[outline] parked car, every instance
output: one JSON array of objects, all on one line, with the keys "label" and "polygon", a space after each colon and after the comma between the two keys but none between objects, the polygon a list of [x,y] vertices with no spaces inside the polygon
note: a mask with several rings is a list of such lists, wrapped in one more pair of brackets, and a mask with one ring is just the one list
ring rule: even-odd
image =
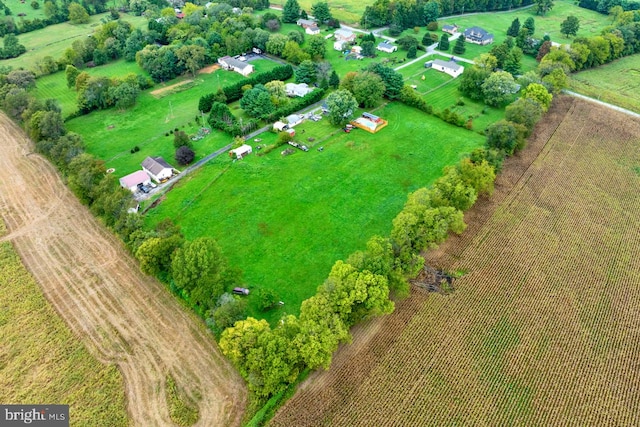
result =
[{"label": "parked car", "polygon": [[233,294],[240,295],[249,295],[250,292],[249,289],[240,287],[235,287],[232,291]]}]

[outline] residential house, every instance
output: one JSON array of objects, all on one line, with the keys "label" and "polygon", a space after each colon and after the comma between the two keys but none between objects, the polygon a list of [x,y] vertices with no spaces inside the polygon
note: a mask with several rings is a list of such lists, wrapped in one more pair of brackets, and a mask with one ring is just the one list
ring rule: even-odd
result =
[{"label": "residential house", "polygon": [[450,61],[444,61],[439,59],[435,59],[435,60],[425,63],[425,67],[434,69],[438,71],[443,72],[455,78],[464,72],[464,67],[452,60]]},{"label": "residential house", "polygon": [[494,40],[494,36],[483,29],[479,27],[473,27],[465,29],[464,34],[465,40],[468,42],[481,45],[486,45],[492,43]]},{"label": "residential house", "polygon": [[304,117],[302,115],[294,114],[293,114],[286,117],[286,121],[289,128],[293,128],[295,126],[303,122]]},{"label": "residential house", "polygon": [[161,157],[147,157],[141,164],[142,168],[154,181],[159,182],[170,178],[173,174],[173,167],[169,164]]},{"label": "residential house", "polygon": [[339,41],[335,41],[333,46],[335,51],[336,50],[339,51],[343,51],[346,47],[348,43],[347,42],[342,40],[337,40]]},{"label": "residential house", "polygon": [[344,41],[348,43],[354,42],[356,38],[356,36],[352,31],[344,29],[339,29],[334,32],[335,39],[339,41]]},{"label": "residential house", "polygon": [[132,192],[136,192],[139,185],[148,185],[152,182],[149,176],[144,170],[139,170],[135,172],[125,176],[119,179],[121,187],[128,189]]},{"label": "residential house", "polygon": [[320,28],[315,25],[311,25],[313,26],[306,27],[305,32],[306,34],[311,35],[316,35],[320,34]]},{"label": "residential house", "polygon": [[229,56],[218,58],[218,62],[224,69],[237,72],[244,76],[248,75],[254,71],[254,66],[246,62],[233,58]]},{"label": "residential house", "polygon": [[454,35],[458,32],[458,26],[455,24],[451,25],[445,25],[442,27],[442,31],[449,34]]},{"label": "residential house", "polygon": [[298,19],[296,23],[299,27],[300,26],[305,29],[312,26],[317,26],[316,22],[314,20],[304,19]]},{"label": "residential house", "polygon": [[285,83],[285,91],[287,96],[294,97],[302,97],[313,91],[314,89],[312,86],[311,88],[305,83],[296,84],[294,83]]},{"label": "residential house", "polygon": [[382,42],[381,44],[380,42],[376,49],[383,52],[390,53],[397,51],[397,46],[395,46],[387,42]]},{"label": "residential house", "polygon": [[234,158],[241,159],[251,153],[252,153],[252,148],[250,145],[244,144],[239,147],[235,149],[230,150],[229,155],[230,153],[230,157]]}]

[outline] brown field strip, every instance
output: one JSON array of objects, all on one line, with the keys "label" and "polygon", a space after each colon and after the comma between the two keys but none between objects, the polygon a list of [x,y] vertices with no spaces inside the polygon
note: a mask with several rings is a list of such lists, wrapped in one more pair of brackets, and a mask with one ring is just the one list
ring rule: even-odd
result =
[{"label": "brown field strip", "polygon": [[87,346],[92,355],[105,363],[114,363],[122,373],[127,399],[127,409],[134,426],[161,426],[172,425],[167,407],[164,379],[170,374],[182,390],[199,405],[200,419],[196,425],[205,426],[239,425],[246,400],[243,381],[222,355],[200,320],[186,311],[158,282],[140,273],[133,259],[122,246],[120,241],[107,231],[68,190],[53,167],[38,155],[32,153],[32,146],[19,128],[4,115],[0,114],[0,213],[10,233],[1,239],[11,241],[28,269],[40,285],[44,294],[68,326]]},{"label": "brown field strip", "polygon": [[539,125],[526,151],[508,161],[492,200],[483,200],[465,216],[470,225],[463,235],[449,239],[441,248],[426,255],[431,266],[467,272],[455,283],[456,291],[446,296],[414,289],[410,298],[396,305],[396,313],[356,329],[353,345],[340,348],[329,371],[314,373],[274,417],[270,426],[377,426],[468,425],[637,425],[640,415],[640,177],[640,121],[583,101],[565,97],[558,99],[544,122]]}]

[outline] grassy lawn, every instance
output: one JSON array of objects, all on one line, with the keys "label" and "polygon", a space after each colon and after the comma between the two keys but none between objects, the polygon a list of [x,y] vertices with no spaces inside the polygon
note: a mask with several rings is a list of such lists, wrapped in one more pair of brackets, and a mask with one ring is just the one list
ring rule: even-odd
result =
[{"label": "grassy lawn", "polygon": [[[142,93],[134,107],[124,112],[113,109],[91,113],[71,120],[67,122],[67,129],[83,135],[87,147],[87,151],[105,161],[108,168],[115,167],[117,176],[123,176],[140,168],[140,163],[148,156],[162,156],[171,163],[174,156],[173,135],[166,136],[167,132],[177,128],[194,134],[198,127],[195,121],[198,100],[201,95],[217,90],[219,85],[223,86],[244,79],[240,74],[223,70],[219,70],[210,74],[199,74],[193,83],[182,86],[169,95],[160,97],[152,95],[152,91],[178,83],[191,77],[187,76],[157,86]],[[194,143],[196,154],[196,161],[218,148],[227,144],[231,139],[228,135],[214,131],[207,137]],[[258,60],[252,62],[257,72],[265,71],[279,65],[272,61],[266,60]],[[141,150],[131,155],[130,150],[137,145]]]},{"label": "grassy lawn", "polygon": [[572,75],[571,80],[570,89],[577,92],[638,112],[640,112],[640,55],[635,54],[593,69],[580,72]]},{"label": "grassy lawn", "polygon": [[[360,2],[356,0],[345,0],[340,2],[328,1],[331,13],[333,17],[343,22],[352,23],[358,23],[366,6],[372,4],[374,1]],[[313,0],[299,0],[298,2],[301,8],[305,10],[307,13],[311,14],[311,6],[317,1]],[[273,6],[278,6],[283,7],[287,0],[274,0],[269,3]]]},{"label": "grassy lawn", "polygon": [[[63,116],[67,116],[77,110],[76,93],[74,89],[67,88],[65,72],[58,72],[56,73],[38,78],[37,82],[37,86],[33,91],[34,96],[40,99],[45,99],[52,98],[58,101],[62,109]],[[102,76],[112,78],[116,78],[123,77],[130,73],[140,74],[148,76],[148,73],[139,67],[136,62],[127,62],[123,60],[119,60],[114,62],[93,68],[86,68],[82,70],[93,76]]]},{"label": "grassy lawn", "polygon": [[[70,405],[70,416],[74,426],[129,426],[126,410],[122,376],[115,366],[102,364],[89,353],[82,343],[67,327],[44,297],[41,290],[22,264],[10,243],[4,241],[0,246],[0,315],[0,358],[2,365],[0,372],[0,401],[10,403],[57,403]],[[0,236],[4,230],[4,225],[0,223]]]},{"label": "grassy lawn", "polygon": [[[21,67],[34,70],[36,66],[37,61],[46,56],[50,56],[57,60],[63,53],[76,39],[90,35],[96,27],[105,21],[110,13],[105,13],[97,15],[91,16],[89,23],[76,25],[68,23],[63,23],[54,25],[38,30],[19,35],[18,39],[27,49],[26,53],[16,58],[0,60],[0,65],[7,65],[17,68]],[[121,19],[129,22],[135,27],[146,27],[147,22],[146,18],[125,14],[121,14]],[[9,7],[13,9],[13,2]]]},{"label": "grassy lawn", "polygon": [[[441,175],[443,166],[454,163],[465,153],[481,145],[485,139],[476,133],[457,128],[402,104],[392,103],[377,110],[376,114],[388,120],[390,124],[375,135],[358,129],[347,135],[325,121],[305,123],[296,127],[298,140],[306,142],[309,136],[317,139],[309,152],[297,151],[288,157],[282,157],[279,148],[264,156],[253,155],[241,161],[233,162],[225,156],[221,156],[181,182],[159,206],[148,213],[146,225],[150,226],[168,217],[176,221],[189,240],[199,236],[211,236],[218,240],[231,264],[241,269],[248,286],[255,291],[261,287],[276,290],[286,306],[265,314],[257,312],[257,298],[250,296],[251,315],[276,320],[283,312],[298,313],[300,302],[314,294],[317,286],[322,283],[333,263],[364,247],[366,240],[374,234],[389,235],[393,218],[406,202],[406,193],[428,184]],[[275,137],[274,133],[261,134],[262,141],[251,145],[270,143]],[[320,145],[325,148],[321,153],[317,149]]]},{"label": "grassy lawn", "polygon": [[[398,71],[404,78],[406,84],[415,85],[417,90],[420,94],[424,95],[440,86],[449,82],[454,79],[447,74],[435,70],[430,68],[425,68],[424,63],[435,59],[448,60],[448,58],[438,55],[434,55],[428,57]],[[461,65],[465,66],[468,64],[463,64]]]},{"label": "grassy lawn", "polygon": [[[15,1],[7,1],[3,2],[11,9],[12,15],[17,24],[22,19],[28,20],[39,19],[46,19],[44,11],[44,1],[38,0],[39,6],[38,10],[31,7],[31,0],[26,1],[23,3],[13,0]],[[20,18],[19,14],[24,12],[25,16],[21,17]]]}]

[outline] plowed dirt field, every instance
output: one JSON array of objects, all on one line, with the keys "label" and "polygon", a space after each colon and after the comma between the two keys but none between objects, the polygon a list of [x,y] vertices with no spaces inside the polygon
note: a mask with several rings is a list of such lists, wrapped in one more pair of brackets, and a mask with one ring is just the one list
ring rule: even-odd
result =
[{"label": "plowed dirt field", "polygon": [[508,161],[492,199],[480,201],[465,218],[471,226],[460,236],[451,238],[438,250],[426,254],[427,264],[443,269],[464,272],[450,295],[430,294],[416,287],[409,298],[396,305],[396,313],[357,328],[352,345],[341,347],[329,371],[313,373],[274,418],[269,426],[375,426],[512,425],[535,426],[564,425],[637,425],[640,418],[640,141],[640,120],[576,99],[564,97],[555,101],[552,111],[537,128],[528,149]]},{"label": "plowed dirt field", "polygon": [[115,363],[123,374],[128,410],[134,426],[171,426],[165,392],[165,379],[169,373],[181,389],[198,403],[200,414],[199,426],[239,426],[246,400],[246,392],[242,380],[222,355],[200,320],[186,311],[159,283],[140,273],[134,261],[123,248],[120,241],[108,232],[69,191],[54,168],[36,153],[21,130],[4,115],[0,113],[0,213],[10,233],[1,239],[12,241],[23,262],[39,283],[45,295],[65,322],[85,343],[92,354],[105,363]]}]

